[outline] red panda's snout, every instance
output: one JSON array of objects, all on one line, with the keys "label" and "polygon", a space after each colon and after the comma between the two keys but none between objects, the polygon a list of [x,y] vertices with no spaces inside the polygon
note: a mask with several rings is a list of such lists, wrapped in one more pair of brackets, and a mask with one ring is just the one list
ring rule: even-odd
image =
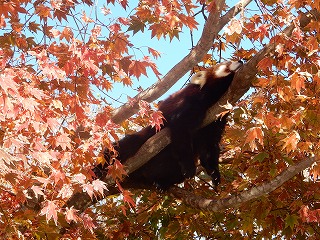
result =
[{"label": "red panda's snout", "polygon": [[234,72],[238,70],[243,64],[243,62],[241,61],[226,61],[228,62],[224,62],[218,65],[214,68],[213,73],[215,76],[215,77],[219,78],[228,76],[229,74]]}]

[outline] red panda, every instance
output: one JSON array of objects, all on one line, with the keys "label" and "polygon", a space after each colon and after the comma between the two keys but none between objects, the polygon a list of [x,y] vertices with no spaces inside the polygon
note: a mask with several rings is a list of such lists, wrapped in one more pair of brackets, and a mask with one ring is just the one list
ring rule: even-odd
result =
[{"label": "red panda", "polygon": [[[159,110],[162,111],[165,121],[164,126],[170,128],[171,134],[171,143],[139,169],[130,174],[122,183],[122,187],[145,188],[150,188],[154,186],[160,189],[164,190],[177,183],[181,183],[187,178],[195,177],[196,171],[196,162],[199,158],[200,163],[211,177],[214,184],[217,185],[220,181],[220,176],[218,162],[220,151],[219,145],[224,129],[226,122],[226,116],[216,120],[205,127],[201,128],[202,123],[206,115],[207,110],[217,102],[227,91],[233,79],[235,73],[242,65],[242,61],[228,61],[216,65],[211,68],[204,71],[197,72],[192,78],[189,85],[177,92],[173,94],[163,101],[159,103]],[[124,164],[128,158],[133,156],[145,142],[147,140],[156,133],[154,129],[149,126],[134,134],[126,136],[117,143],[115,147],[119,154],[119,160]],[[102,165],[95,167],[94,171],[98,177],[105,174]],[[107,149],[104,153],[107,162],[111,158]]]}]

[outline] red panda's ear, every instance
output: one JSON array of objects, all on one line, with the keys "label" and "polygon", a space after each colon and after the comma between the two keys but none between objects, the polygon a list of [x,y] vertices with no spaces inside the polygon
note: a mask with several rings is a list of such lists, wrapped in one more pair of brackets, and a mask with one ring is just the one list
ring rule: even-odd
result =
[{"label": "red panda's ear", "polygon": [[207,80],[207,76],[208,72],[206,71],[200,71],[198,72],[194,75],[192,77],[190,81],[190,83],[200,85],[200,89],[201,88],[205,85]]}]

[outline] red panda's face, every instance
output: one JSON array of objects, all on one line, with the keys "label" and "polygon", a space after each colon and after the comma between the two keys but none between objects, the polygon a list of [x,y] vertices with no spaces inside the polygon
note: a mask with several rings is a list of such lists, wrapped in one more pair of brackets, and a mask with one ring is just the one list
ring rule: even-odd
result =
[{"label": "red panda's face", "polygon": [[206,71],[200,71],[198,72],[192,77],[190,82],[193,84],[201,85],[200,86],[201,89],[205,84],[209,74],[211,74],[215,77],[213,78],[220,78],[225,77],[232,73],[233,73],[239,69],[243,64],[241,61],[228,61],[216,65],[212,68]]},{"label": "red panda's face", "polygon": [[224,62],[216,66],[212,71],[214,76],[217,78],[225,77],[239,69],[243,64],[241,61],[230,61],[228,62]]}]

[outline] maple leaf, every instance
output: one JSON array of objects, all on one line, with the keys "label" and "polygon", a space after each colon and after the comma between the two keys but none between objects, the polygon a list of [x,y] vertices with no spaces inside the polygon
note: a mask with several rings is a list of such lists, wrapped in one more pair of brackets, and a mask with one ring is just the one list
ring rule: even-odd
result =
[{"label": "maple leaf", "polygon": [[267,72],[272,68],[273,61],[270,57],[266,57],[264,58],[258,63],[257,67],[262,70],[262,71]]},{"label": "maple leaf", "polygon": [[50,97],[44,93],[45,92],[37,88],[29,86],[26,86],[25,89],[26,93],[27,93],[33,96],[37,99],[39,100],[43,99],[47,99]]},{"label": "maple leaf", "polygon": [[230,23],[226,29],[226,31],[225,29],[226,34],[231,35],[235,33],[240,34],[242,31],[242,21],[241,21],[237,19],[232,19],[230,22]]},{"label": "maple leaf", "polygon": [[99,36],[101,35],[101,27],[99,26],[95,26],[91,31],[92,37],[95,39]]},{"label": "maple leaf", "polygon": [[93,189],[98,192],[103,196],[104,196],[104,190],[107,190],[106,183],[98,179],[97,179],[93,181],[92,180]]},{"label": "maple leaf", "polygon": [[69,134],[64,133],[60,133],[56,138],[56,146],[59,146],[64,150],[73,148],[71,146],[71,140],[68,135]]},{"label": "maple leaf", "polygon": [[159,59],[157,58],[161,56],[160,52],[159,52],[156,50],[152,48],[148,47],[148,51],[151,55],[152,53],[152,55],[155,59]]},{"label": "maple leaf", "polygon": [[37,199],[39,194],[40,195],[44,196],[45,195],[42,190],[43,190],[41,187],[33,185],[31,188],[31,191],[32,189],[35,195]]},{"label": "maple leaf", "polygon": [[151,108],[149,103],[143,100],[140,100],[139,103],[139,115],[140,113],[141,117],[148,116],[150,111],[151,111]]},{"label": "maple leaf", "polygon": [[34,177],[34,179],[43,184],[43,186],[45,189],[47,185],[51,183],[50,179],[48,178],[38,177]]},{"label": "maple leaf", "polygon": [[291,83],[291,87],[296,90],[299,95],[301,91],[301,89],[305,89],[305,77],[302,76],[302,74],[295,72],[297,73],[292,74],[290,79]]},{"label": "maple leaf", "polygon": [[129,191],[127,190],[123,190],[122,193],[124,202],[125,202],[130,206],[134,208],[136,205],[132,197],[133,194]]},{"label": "maple leaf", "polygon": [[291,134],[281,141],[285,142],[284,143],[283,148],[282,146],[282,150],[286,148],[287,154],[292,151],[295,151],[297,149],[297,145],[300,139],[300,136],[298,132],[297,131],[293,131]]},{"label": "maple leaf", "polygon": [[54,203],[57,201],[53,200],[55,201],[46,200],[44,203],[44,207],[42,209],[40,213],[40,215],[46,215],[46,219],[47,223],[52,217],[53,219],[56,225],[57,225],[58,215],[57,217],[58,209],[58,208],[56,204]]},{"label": "maple leaf", "polygon": [[50,13],[51,9],[50,8],[42,4],[40,4],[35,7],[36,11],[36,13],[39,17],[40,16],[41,19],[52,18],[51,11]]},{"label": "maple leaf", "polygon": [[291,227],[289,228],[294,229],[294,226],[298,224],[298,216],[297,216],[293,214],[294,215],[287,215],[287,217],[285,219],[285,227]]},{"label": "maple leaf", "polygon": [[15,160],[16,162],[15,158],[8,153],[2,149],[0,149],[0,159],[1,159],[6,163],[9,165],[12,164],[14,164]]},{"label": "maple leaf", "polygon": [[61,32],[59,30],[55,29],[50,29],[50,31],[49,31],[52,35],[54,38],[58,38],[60,36]]},{"label": "maple leaf", "polygon": [[53,170],[51,174],[50,178],[53,178],[56,185],[60,180],[61,180],[63,183],[66,177],[65,173],[60,170]]},{"label": "maple leaf", "polygon": [[94,189],[93,185],[88,183],[89,184],[82,184],[82,188],[83,192],[85,192],[89,195],[92,200],[93,198],[94,193]]},{"label": "maple leaf", "polygon": [[187,16],[180,14],[179,16],[181,20],[183,23],[184,24],[191,30],[195,29],[199,29],[197,27],[198,23],[193,16]]},{"label": "maple leaf", "polygon": [[65,41],[71,42],[71,41],[73,37],[73,33],[71,29],[72,28],[66,27],[65,27],[61,33],[59,38],[60,40],[65,39],[67,40]]},{"label": "maple leaf", "polygon": [[152,127],[155,127],[157,132],[161,130],[161,125],[164,125],[163,122],[164,117],[163,116],[161,111],[156,111],[151,114],[150,123]]},{"label": "maple leaf", "polygon": [[124,86],[132,86],[132,82],[131,78],[127,77],[123,78],[122,77],[121,82],[122,82]]},{"label": "maple leaf", "polygon": [[130,24],[130,20],[128,18],[120,17],[119,16],[118,21],[123,25],[129,25]]},{"label": "maple leaf", "polygon": [[112,177],[114,179],[122,179],[124,175],[125,176],[127,175],[126,171],[125,171],[123,166],[119,160],[115,159],[114,163],[112,165],[108,166],[108,175]]},{"label": "maple leaf", "polygon": [[126,8],[128,5],[128,4],[127,0],[121,0],[120,3],[123,8],[126,9]]},{"label": "maple leaf", "polygon": [[73,206],[70,208],[67,207],[65,213],[65,218],[66,220],[70,225],[71,221],[77,222],[81,219],[80,218],[77,214],[78,210],[74,209]]},{"label": "maple leaf", "polygon": [[74,182],[82,184],[85,183],[86,177],[84,174],[81,173],[73,175],[72,180]]},{"label": "maple leaf", "polygon": [[31,22],[30,22],[28,26],[29,30],[35,33],[38,31],[42,30],[41,29],[40,26],[42,26],[34,21],[33,21]]},{"label": "maple leaf", "polygon": [[156,36],[158,40],[164,35],[166,34],[167,30],[164,29],[163,25],[159,23],[160,24],[154,24],[149,27],[149,30],[151,30],[151,38],[155,37]]},{"label": "maple leaf", "polygon": [[30,98],[24,98],[24,101],[22,103],[23,107],[25,110],[29,110],[32,113],[34,113],[35,110],[39,104],[39,103],[34,100],[36,99]]},{"label": "maple leaf", "polygon": [[112,13],[110,9],[105,7],[104,5],[101,9],[102,14],[105,16]]},{"label": "maple leaf", "polygon": [[16,93],[18,92],[18,84],[13,80],[15,75],[15,73],[11,71],[9,71],[5,74],[1,74],[0,77],[0,86],[8,96],[9,92],[10,94],[9,90],[11,90]]},{"label": "maple leaf", "polygon": [[81,19],[86,23],[90,23],[94,22],[91,18],[87,17],[86,13],[84,12],[86,11],[82,11],[82,15]]},{"label": "maple leaf", "polygon": [[261,127],[255,127],[248,129],[246,133],[247,136],[245,140],[245,144],[248,143],[251,149],[251,151],[257,150],[258,148],[256,143],[256,139],[263,147],[263,137],[264,135],[262,130]]},{"label": "maple leaf", "polygon": [[175,12],[170,12],[168,13],[164,16],[164,18],[165,20],[171,29],[173,29],[180,20],[174,13]]},{"label": "maple leaf", "polygon": [[42,165],[43,164],[49,166],[51,162],[52,157],[49,152],[45,152],[36,151],[32,152],[29,154]]},{"label": "maple leaf", "polygon": [[59,192],[57,196],[58,198],[61,197],[63,199],[68,199],[72,196],[73,192],[73,188],[72,188],[71,184],[63,184],[63,185]]},{"label": "maple leaf", "polygon": [[51,105],[49,106],[53,106],[53,107],[58,109],[62,111],[63,111],[63,105],[61,101],[59,100],[53,100]]},{"label": "maple leaf", "polygon": [[258,37],[261,43],[265,37],[269,37],[269,30],[270,26],[267,24],[263,24],[259,26],[255,31],[257,34],[257,39]]},{"label": "maple leaf", "polygon": [[128,31],[133,31],[133,35],[140,31],[143,32],[144,32],[145,24],[146,23],[144,23],[138,18],[134,16],[131,16],[131,23],[127,30]]},{"label": "maple leaf", "polygon": [[82,213],[80,216],[83,222],[85,228],[89,230],[90,230],[91,233],[93,233],[93,229],[96,228],[95,224],[93,223],[93,219],[87,214],[86,213]]},{"label": "maple leaf", "polygon": [[57,130],[60,125],[60,124],[56,118],[47,118],[47,123],[49,127],[52,131]]}]

